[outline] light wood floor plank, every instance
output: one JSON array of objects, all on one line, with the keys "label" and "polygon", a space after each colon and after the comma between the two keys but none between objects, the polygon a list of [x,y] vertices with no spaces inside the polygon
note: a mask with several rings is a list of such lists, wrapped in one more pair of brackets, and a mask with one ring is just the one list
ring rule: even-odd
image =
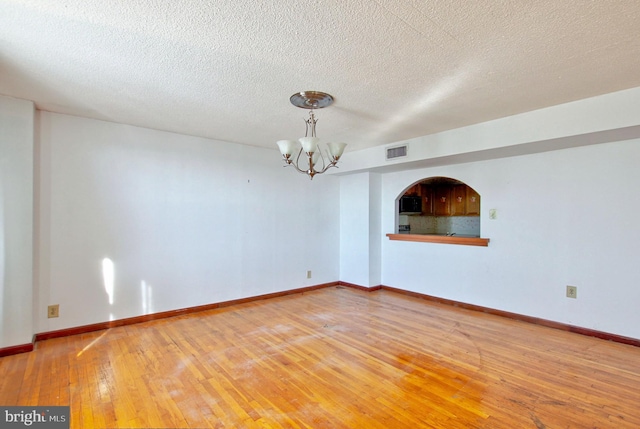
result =
[{"label": "light wood floor plank", "polygon": [[369,293],[339,286],[325,289],[64,338],[40,341],[33,352],[0,358],[0,405],[71,405],[72,427],[328,428],[537,428],[640,428],[640,348],[597,339],[430,302],[384,290]]}]

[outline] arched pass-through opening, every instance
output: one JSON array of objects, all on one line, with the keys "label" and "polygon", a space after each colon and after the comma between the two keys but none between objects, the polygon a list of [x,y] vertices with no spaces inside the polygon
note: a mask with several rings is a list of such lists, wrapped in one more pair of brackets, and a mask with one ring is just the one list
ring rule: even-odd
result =
[{"label": "arched pass-through opening", "polygon": [[487,246],[489,240],[480,238],[481,195],[468,184],[453,178],[437,176],[423,179],[414,183],[404,190],[396,199],[396,217],[395,234],[386,234],[392,239],[407,241],[416,241],[439,242],[455,244],[466,244]]}]

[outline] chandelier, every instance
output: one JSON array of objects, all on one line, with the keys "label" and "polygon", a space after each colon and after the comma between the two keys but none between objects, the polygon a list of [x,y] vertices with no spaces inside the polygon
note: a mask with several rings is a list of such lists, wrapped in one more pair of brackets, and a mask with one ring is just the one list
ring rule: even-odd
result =
[{"label": "chandelier", "polygon": [[[346,143],[327,143],[328,149],[324,155],[319,145],[320,140],[316,135],[316,119],[313,110],[327,107],[333,103],[333,97],[327,93],[315,91],[304,91],[292,95],[289,100],[295,107],[310,109],[309,118],[305,120],[306,126],[305,136],[297,140],[281,140],[277,142],[279,148],[286,166],[293,166],[298,172],[306,174],[312,179],[317,174],[321,174],[331,167],[335,167],[346,147]],[[297,149],[297,156],[294,162],[293,155]]]}]

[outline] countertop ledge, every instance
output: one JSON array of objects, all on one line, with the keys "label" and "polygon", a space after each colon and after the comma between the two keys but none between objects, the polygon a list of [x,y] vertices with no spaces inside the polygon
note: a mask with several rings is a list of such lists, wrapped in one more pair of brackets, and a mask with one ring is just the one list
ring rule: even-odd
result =
[{"label": "countertop ledge", "polygon": [[489,238],[471,237],[446,236],[440,235],[418,234],[395,234],[389,233],[385,235],[391,240],[404,241],[420,242],[463,245],[480,246],[487,247],[490,240]]}]

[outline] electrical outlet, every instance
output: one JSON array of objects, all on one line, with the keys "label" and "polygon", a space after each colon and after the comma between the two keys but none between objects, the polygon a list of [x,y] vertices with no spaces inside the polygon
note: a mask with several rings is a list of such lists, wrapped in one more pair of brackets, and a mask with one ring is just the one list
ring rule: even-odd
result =
[{"label": "electrical outlet", "polygon": [[575,286],[566,285],[566,297],[571,298],[577,298],[577,287]]},{"label": "electrical outlet", "polygon": [[312,277],[312,272],[313,271],[309,270],[307,272],[307,279],[311,279]]},{"label": "electrical outlet", "polygon": [[55,318],[59,317],[59,304],[55,304],[57,305],[50,305],[48,306],[47,315],[48,318]]}]

